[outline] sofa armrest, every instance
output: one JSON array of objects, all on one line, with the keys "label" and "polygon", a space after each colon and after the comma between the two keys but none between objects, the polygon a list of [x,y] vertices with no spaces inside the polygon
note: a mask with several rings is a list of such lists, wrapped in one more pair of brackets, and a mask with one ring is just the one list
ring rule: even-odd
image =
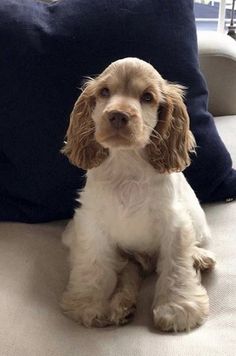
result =
[{"label": "sofa armrest", "polygon": [[209,111],[215,116],[233,115],[236,114],[236,42],[230,37],[220,33],[208,31],[199,31],[198,34],[199,59],[202,72],[207,82],[209,90]]}]

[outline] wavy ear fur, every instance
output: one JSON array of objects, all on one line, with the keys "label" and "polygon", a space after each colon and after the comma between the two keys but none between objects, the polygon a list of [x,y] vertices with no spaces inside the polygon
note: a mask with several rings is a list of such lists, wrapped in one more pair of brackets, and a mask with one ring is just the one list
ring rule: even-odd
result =
[{"label": "wavy ear fur", "polygon": [[71,163],[85,170],[99,166],[108,156],[108,149],[103,148],[95,139],[95,125],[91,117],[93,109],[95,105],[95,89],[96,85],[95,80],[91,79],[85,83],[84,88],[74,107],[70,117],[70,123],[66,135],[66,139],[67,141],[61,152],[67,156]]},{"label": "wavy ear fur", "polygon": [[164,102],[159,106],[158,119],[157,124],[150,137],[150,142],[146,147],[147,158],[151,165],[161,173],[167,173],[184,170],[190,163],[189,152],[194,152],[195,140],[189,128],[189,118],[186,107],[183,101],[183,93],[184,95],[183,87],[175,84],[171,84],[167,83],[163,94],[164,98]]}]

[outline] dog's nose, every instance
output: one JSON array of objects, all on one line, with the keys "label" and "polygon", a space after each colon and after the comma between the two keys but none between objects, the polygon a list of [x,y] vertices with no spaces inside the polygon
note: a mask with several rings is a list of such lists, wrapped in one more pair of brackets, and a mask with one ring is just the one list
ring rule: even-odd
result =
[{"label": "dog's nose", "polygon": [[109,118],[110,123],[112,127],[116,129],[120,129],[126,126],[129,120],[129,118],[127,114],[122,112],[116,111],[110,113],[108,118]]}]

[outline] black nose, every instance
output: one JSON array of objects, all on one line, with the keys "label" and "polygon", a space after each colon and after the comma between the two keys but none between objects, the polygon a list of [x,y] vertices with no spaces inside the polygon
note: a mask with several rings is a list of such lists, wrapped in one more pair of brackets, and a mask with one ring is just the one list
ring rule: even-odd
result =
[{"label": "black nose", "polygon": [[116,113],[115,111],[109,114],[109,120],[111,124],[112,127],[116,129],[120,129],[126,126],[129,120],[129,119],[128,115],[122,112],[117,111]]}]

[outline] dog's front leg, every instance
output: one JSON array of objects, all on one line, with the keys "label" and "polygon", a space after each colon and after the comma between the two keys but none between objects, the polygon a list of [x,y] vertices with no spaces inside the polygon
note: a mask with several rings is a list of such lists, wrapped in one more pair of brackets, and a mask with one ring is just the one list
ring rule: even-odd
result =
[{"label": "dog's front leg", "polygon": [[157,270],[159,276],[156,287],[153,305],[153,317],[155,326],[164,331],[178,331],[189,330],[203,323],[208,314],[209,304],[208,296],[204,287],[200,284],[200,280],[193,266],[194,236],[194,232],[190,224],[181,228],[177,228],[175,232],[170,235],[170,230],[167,234],[161,245],[158,265]]},{"label": "dog's front leg", "polygon": [[117,281],[117,273],[122,264],[122,261],[116,251],[115,247],[112,247],[107,238],[100,233],[98,228],[96,228],[96,236],[93,237],[81,231],[75,231],[72,224],[66,232],[68,236],[64,236],[64,241],[70,248],[70,264],[71,270],[68,285],[62,299],[61,306],[66,315],[75,320],[88,327],[91,326],[103,327],[111,324],[108,319],[109,299],[115,289]]},{"label": "dog's front leg", "polygon": [[138,295],[142,280],[142,276],[140,268],[137,264],[129,260],[126,265],[119,275],[118,280],[117,286],[113,295],[110,302],[110,318],[111,322],[115,325],[123,325],[129,322],[133,319],[136,310],[136,306]]}]

